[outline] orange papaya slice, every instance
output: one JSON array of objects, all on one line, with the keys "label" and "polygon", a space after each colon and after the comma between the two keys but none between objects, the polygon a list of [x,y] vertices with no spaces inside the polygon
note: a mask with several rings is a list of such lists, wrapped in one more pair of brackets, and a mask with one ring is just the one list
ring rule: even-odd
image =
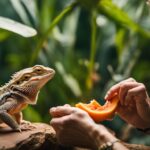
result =
[{"label": "orange papaya slice", "polygon": [[115,114],[117,106],[118,106],[119,100],[118,96],[114,96],[116,97],[112,98],[112,100],[108,101],[107,100],[103,106],[99,104],[96,100],[92,100],[89,104],[81,103],[81,102],[76,104],[75,107],[79,108],[87,112],[95,122],[100,122],[105,120],[109,120],[112,119]]}]

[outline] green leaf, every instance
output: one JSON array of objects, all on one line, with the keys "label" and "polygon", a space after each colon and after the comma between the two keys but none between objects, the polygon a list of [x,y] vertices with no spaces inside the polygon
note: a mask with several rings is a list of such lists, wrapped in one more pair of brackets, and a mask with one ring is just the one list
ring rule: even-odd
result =
[{"label": "green leaf", "polygon": [[20,35],[24,37],[31,37],[36,35],[37,34],[36,30],[30,27],[15,21],[4,17],[0,17],[0,28],[6,30],[13,32]]},{"label": "green leaf", "polygon": [[60,12],[60,14],[54,18],[54,19],[47,30],[44,34],[39,40],[37,44],[37,46],[35,50],[34,51],[33,56],[32,54],[30,64],[32,64],[38,56],[43,47],[44,43],[48,38],[48,37],[51,33],[54,28],[66,15],[72,12],[77,5],[77,3],[75,2],[71,4],[62,10],[62,12]]},{"label": "green leaf", "polygon": [[125,39],[127,31],[126,30],[128,29],[123,28],[119,28],[116,33],[115,42],[117,43],[115,43],[117,48],[118,56],[120,57],[122,53],[123,49],[124,48],[126,44]]},{"label": "green leaf", "polygon": [[64,81],[64,82],[70,89],[74,94],[74,95],[78,97],[79,95],[80,97],[82,93],[78,82],[76,79],[77,78],[74,78],[71,74],[67,74],[63,66],[60,62],[56,62],[55,67],[56,65],[57,70],[61,75]]},{"label": "green leaf", "polygon": [[14,9],[17,13],[21,19],[25,24],[31,25],[30,21],[26,12],[23,6],[24,5],[22,5],[20,0],[17,0],[13,1],[15,0],[10,0],[11,3],[14,8]]},{"label": "green leaf", "polygon": [[45,30],[49,27],[52,17],[53,13],[55,6],[54,8],[55,0],[44,0],[42,3],[41,9],[40,12],[40,19],[41,23],[40,21],[41,26],[41,30],[45,32]]},{"label": "green leaf", "polygon": [[141,35],[146,38],[150,38],[150,33],[147,31],[146,31],[130,18],[126,12],[125,12],[116,5],[109,0],[101,0],[99,3],[98,7],[99,11],[109,18],[114,21],[118,24],[123,26],[135,32],[137,32]]},{"label": "green leaf", "polygon": [[31,17],[35,24],[37,24],[39,20],[38,21],[37,12],[38,14],[37,5],[37,1],[22,0],[21,0],[22,4],[24,5],[26,12],[27,10],[27,15],[28,13],[30,17]]}]

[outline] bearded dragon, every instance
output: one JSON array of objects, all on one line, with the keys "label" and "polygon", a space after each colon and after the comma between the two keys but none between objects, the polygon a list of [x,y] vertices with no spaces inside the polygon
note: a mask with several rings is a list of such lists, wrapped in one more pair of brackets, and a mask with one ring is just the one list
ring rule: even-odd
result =
[{"label": "bearded dragon", "polygon": [[0,88],[0,123],[4,123],[6,124],[14,130],[17,131],[21,131],[20,125],[22,121],[22,112],[21,112],[24,108],[28,106],[28,104],[32,104],[33,105],[37,103],[38,95],[41,88],[51,79],[52,79],[55,73],[55,71],[53,69],[39,65],[35,65],[35,66],[21,70],[13,75],[10,81],[6,84]]}]

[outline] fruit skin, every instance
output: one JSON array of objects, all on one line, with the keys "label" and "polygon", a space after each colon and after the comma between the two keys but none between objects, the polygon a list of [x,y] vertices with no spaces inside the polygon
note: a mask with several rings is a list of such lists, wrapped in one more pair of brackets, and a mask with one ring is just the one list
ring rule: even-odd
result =
[{"label": "fruit skin", "polygon": [[102,107],[96,100],[92,100],[89,104],[81,103],[81,102],[75,105],[75,107],[79,108],[87,112],[95,122],[100,122],[105,120],[109,120],[112,119],[115,114],[119,101],[119,100],[118,96],[116,96],[113,98],[111,99],[113,100],[107,101],[106,102]]}]

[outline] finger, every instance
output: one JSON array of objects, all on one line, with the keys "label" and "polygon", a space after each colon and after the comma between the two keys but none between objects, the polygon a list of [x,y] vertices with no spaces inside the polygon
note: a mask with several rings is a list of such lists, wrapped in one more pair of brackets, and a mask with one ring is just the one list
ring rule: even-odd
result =
[{"label": "finger", "polygon": [[63,129],[63,124],[61,119],[59,118],[55,118],[50,121],[50,125],[52,126],[56,133],[56,138],[58,138],[60,134],[60,133]]},{"label": "finger", "polygon": [[[61,129],[60,128],[62,127],[54,124],[53,123],[51,120],[50,122],[51,127],[52,126],[56,133],[57,135]],[[52,123],[51,123],[51,122],[52,122]]]},{"label": "finger", "polygon": [[127,79],[120,82],[136,82],[136,80],[135,79],[130,77],[130,78]]},{"label": "finger", "polygon": [[106,94],[104,98],[106,100],[111,100],[114,96],[114,94],[119,92],[120,84],[115,84],[117,85],[112,86]]},{"label": "finger", "polygon": [[66,107],[71,107],[71,105],[67,104],[63,105]]},{"label": "finger", "polygon": [[53,118],[50,122],[50,124],[55,130],[56,131],[60,130],[60,127],[62,127],[63,123],[62,119],[63,120],[62,118]]},{"label": "finger", "polygon": [[[50,112],[55,111],[55,109],[56,109],[61,106],[56,106],[58,107],[53,107],[49,109],[49,113],[52,113]],[[71,105],[67,104],[62,105],[65,107],[71,107]]]},{"label": "finger", "polygon": [[68,124],[69,126],[70,124],[71,123],[73,119],[71,119],[71,115],[66,115],[68,116],[64,116],[59,118],[53,118],[50,122],[50,124],[54,129],[57,133],[60,132],[66,128],[68,128]]},{"label": "finger", "polygon": [[129,90],[135,87],[139,86],[139,83],[135,82],[125,82],[125,83],[120,85],[119,93],[119,97],[121,105],[125,105],[126,103],[126,97]]},{"label": "finger", "polygon": [[60,117],[71,114],[72,113],[76,110],[75,109],[74,107],[64,106],[57,106],[59,107],[55,107],[50,109],[50,113],[52,116],[53,117]]},{"label": "finger", "polygon": [[65,135],[67,136],[66,137],[67,139],[68,135],[66,135],[67,133],[67,130],[71,128],[70,125],[67,125],[66,124],[67,121],[68,123],[69,124],[69,117],[67,116],[63,116],[65,117],[57,118],[52,119],[50,123],[51,125],[54,129],[56,133],[57,142],[62,145],[64,145],[64,141],[63,143],[65,137],[63,136]]},{"label": "finger", "polygon": [[146,97],[146,93],[145,86],[143,84],[139,83],[137,87],[136,85],[136,87],[129,90],[126,97],[125,104],[125,105],[129,105],[131,100],[137,100],[135,101],[139,100],[147,98]]},{"label": "finger", "polygon": [[136,82],[136,80],[132,78],[127,78],[129,79],[124,80],[113,86],[109,89],[105,96],[105,100],[110,100],[117,94],[115,93],[119,93],[120,87],[121,85],[127,82]]},{"label": "finger", "polygon": [[120,82],[119,83],[121,84],[125,82],[136,82],[136,80],[135,79],[130,77],[130,78],[123,80]]}]

